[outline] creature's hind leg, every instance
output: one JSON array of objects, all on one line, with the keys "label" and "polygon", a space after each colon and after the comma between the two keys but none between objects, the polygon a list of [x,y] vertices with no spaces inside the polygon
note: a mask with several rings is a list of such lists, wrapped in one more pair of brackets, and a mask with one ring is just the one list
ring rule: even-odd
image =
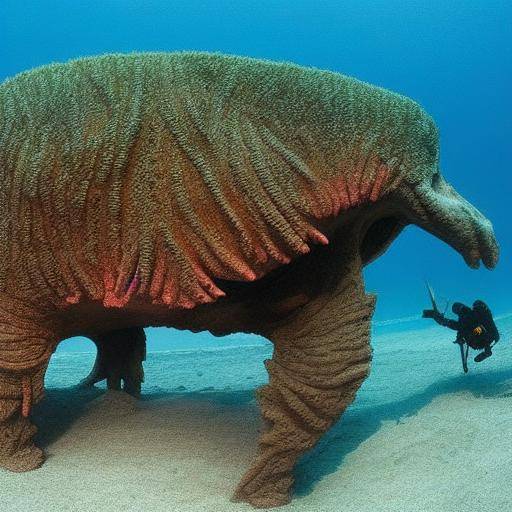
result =
[{"label": "creature's hind leg", "polygon": [[43,327],[38,322],[37,314],[25,307],[13,302],[9,308],[0,303],[0,467],[17,472],[28,471],[39,467],[44,461],[43,451],[33,445],[33,437],[37,428],[31,424],[29,419],[32,406],[43,398],[44,388],[44,377],[50,356],[55,346],[55,336],[51,331]]},{"label": "creature's hind leg", "polygon": [[330,298],[328,302],[314,312],[305,308],[304,316],[293,325],[289,325],[270,336],[275,346],[272,359],[265,362],[269,375],[269,384],[258,390],[258,397],[263,417],[269,427],[259,440],[259,454],[255,462],[238,485],[234,498],[238,501],[246,501],[258,508],[279,506],[290,502],[290,488],[293,482],[292,470],[299,456],[314,446],[319,439],[332,425],[353,400],[358,389],[368,373],[371,354],[369,342],[370,332],[370,320],[373,312],[375,300],[374,296],[365,295],[360,285],[349,280],[341,290]]},{"label": "creature's hind leg", "polygon": [[146,353],[146,338],[143,328],[139,327],[128,328],[115,330],[92,337],[97,347],[97,357],[93,368],[89,375],[79,383],[80,387],[90,387],[96,383],[106,379],[108,389],[120,389],[123,381],[123,390],[134,396],[140,395],[141,385],[144,380],[143,363]]}]

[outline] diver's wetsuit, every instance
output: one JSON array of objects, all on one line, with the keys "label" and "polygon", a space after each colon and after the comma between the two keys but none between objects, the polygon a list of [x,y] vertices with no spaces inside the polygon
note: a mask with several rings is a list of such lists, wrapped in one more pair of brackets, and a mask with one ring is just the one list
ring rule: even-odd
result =
[{"label": "diver's wetsuit", "polygon": [[425,310],[423,316],[432,318],[441,325],[457,331],[457,337],[454,343],[465,344],[474,349],[483,351],[476,356],[474,360],[478,362],[482,361],[492,355],[491,344],[498,341],[500,336],[493,319],[491,311],[483,301],[476,300],[471,308],[461,303],[454,303],[452,307],[452,311],[459,316],[458,320],[448,319],[442,314],[434,310]]}]

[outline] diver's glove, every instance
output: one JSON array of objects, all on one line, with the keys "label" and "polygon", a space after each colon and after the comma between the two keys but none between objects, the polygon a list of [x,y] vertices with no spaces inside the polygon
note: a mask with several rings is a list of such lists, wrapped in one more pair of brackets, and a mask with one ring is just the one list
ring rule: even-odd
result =
[{"label": "diver's glove", "polygon": [[435,309],[426,309],[428,310],[423,310],[422,318],[432,318],[434,319],[440,316],[439,312],[434,310]]}]

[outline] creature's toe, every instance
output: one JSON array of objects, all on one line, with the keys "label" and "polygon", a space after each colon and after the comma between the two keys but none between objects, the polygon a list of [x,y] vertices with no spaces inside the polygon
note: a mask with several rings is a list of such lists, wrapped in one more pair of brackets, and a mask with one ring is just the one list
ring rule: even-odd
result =
[{"label": "creature's toe", "polygon": [[246,502],[256,508],[270,508],[283,506],[290,503],[291,499],[289,493],[281,493],[262,488],[252,494],[245,494],[243,491],[237,490],[232,498],[232,502]]},{"label": "creature's toe", "polygon": [[271,464],[276,460],[269,458],[261,457],[251,469],[244,475],[235,492],[232,501],[239,502],[246,502],[257,508],[268,508],[281,506],[291,502],[290,489],[293,482],[293,476],[287,471],[279,471],[275,464]]}]

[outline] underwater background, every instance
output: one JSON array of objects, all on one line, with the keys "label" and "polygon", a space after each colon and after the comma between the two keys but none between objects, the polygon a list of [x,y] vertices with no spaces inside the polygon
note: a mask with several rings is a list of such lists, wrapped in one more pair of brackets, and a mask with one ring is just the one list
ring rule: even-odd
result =
[{"label": "underwater background", "polygon": [[[366,289],[378,295],[374,319],[372,372],[341,421],[297,469],[297,492],[300,498],[290,510],[432,510],[512,510],[510,492],[495,493],[510,486],[505,468],[497,442],[512,431],[512,415],[508,414],[512,392],[512,300],[511,156],[512,112],[512,3],[508,0],[308,0],[217,0],[213,1],[115,0],[1,0],[0,5],[0,81],[23,70],[56,61],[111,52],[197,50],[214,51],[296,63],[340,72],[409,96],[420,103],[435,120],[440,130],[441,170],[447,181],[492,221],[502,253],[496,270],[470,270],[456,251],[414,225],[406,228],[385,254],[365,269]],[[260,337],[239,334],[223,338],[163,328],[148,328],[148,353],[143,391],[149,401],[186,397],[191,414],[189,429],[207,400],[206,423],[242,410],[251,422],[253,389],[267,381],[263,360],[271,355],[271,345]],[[431,282],[443,308],[458,300],[470,304],[478,298],[487,302],[495,314],[502,337],[493,357],[462,375],[457,350],[451,343],[454,334],[421,317],[421,310],[430,306],[424,280]],[[60,390],[75,384],[90,371],[95,358],[93,342],[77,337],[61,344],[51,361],[46,381],[54,405],[40,415],[47,424],[82,414],[82,403],[59,409],[68,397]],[[187,504],[186,486],[180,499],[156,480],[146,484],[155,491],[146,501],[137,501],[137,482],[123,482],[134,492],[130,502],[124,494],[117,505],[125,510],[165,510],[163,501],[182,504],[173,510],[235,510],[220,490],[218,503]],[[498,414],[500,429],[486,429],[487,455],[474,450],[470,440],[454,448],[450,443],[460,438],[450,433],[457,419],[470,418],[474,425],[485,425],[490,415]],[[92,469],[87,475],[64,468],[65,477],[82,489],[82,480],[90,487],[79,495],[91,509],[102,510],[94,500],[104,499],[101,471],[96,482]],[[357,471],[368,473],[365,445],[381,455],[380,465],[388,473],[410,469],[409,491],[404,499],[402,479],[377,473],[362,486]],[[45,510],[40,501],[18,496],[15,482],[2,482],[6,509]],[[465,462],[495,476],[493,485],[474,491],[470,486],[473,476],[460,467]],[[72,498],[64,493],[54,498],[57,509],[72,510]],[[59,441],[52,433],[45,443],[62,451],[68,447],[66,433]],[[51,473],[36,472],[33,482],[42,487],[51,485]],[[318,496],[313,489],[324,489],[333,500],[317,509]],[[97,450],[98,466],[108,467],[109,455]],[[187,466],[182,459],[171,473],[178,479]],[[159,403],[162,417],[177,411]],[[102,438],[93,424],[80,427]],[[444,474],[450,474],[452,488],[444,487]],[[206,444],[209,431],[195,432]],[[430,432],[427,425],[437,421],[438,431]],[[398,431],[387,430],[387,424],[401,425]],[[394,506],[386,509],[383,492]],[[395,450],[378,452],[384,446],[396,446]],[[426,452],[414,451],[423,442]],[[220,438],[212,434],[212,447]],[[212,479],[201,483],[215,487]],[[426,467],[413,466],[420,459]],[[345,506],[337,509],[338,498]]]}]

